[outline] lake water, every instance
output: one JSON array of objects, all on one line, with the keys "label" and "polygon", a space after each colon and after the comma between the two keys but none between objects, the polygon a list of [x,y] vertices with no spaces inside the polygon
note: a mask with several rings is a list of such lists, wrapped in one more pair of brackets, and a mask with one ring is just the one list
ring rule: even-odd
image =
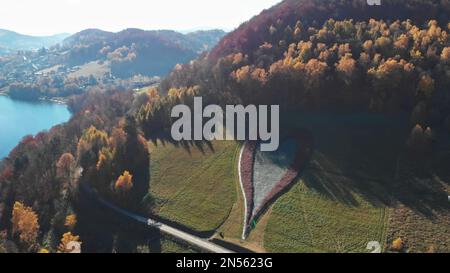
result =
[{"label": "lake water", "polygon": [[56,104],[44,102],[27,102],[14,100],[6,96],[0,96],[0,159],[6,157],[9,153],[20,141],[25,135],[34,135],[44,130],[48,130],[55,125],[68,121],[71,115],[66,106],[61,104]]}]

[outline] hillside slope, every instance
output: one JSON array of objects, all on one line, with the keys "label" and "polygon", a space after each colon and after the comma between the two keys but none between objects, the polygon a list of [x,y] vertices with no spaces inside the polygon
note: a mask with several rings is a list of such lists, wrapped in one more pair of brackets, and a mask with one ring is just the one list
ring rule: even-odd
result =
[{"label": "hillside slope", "polygon": [[[87,87],[98,87],[124,90],[139,88],[152,85],[159,81],[158,77],[165,76],[176,64],[188,62],[214,46],[225,33],[220,30],[201,31],[185,34],[167,30],[147,31],[136,29],[127,29],[116,33],[108,32],[97,29],[87,29],[65,39],[62,43],[47,49],[43,48],[37,51],[29,51],[12,54],[0,58],[0,88],[7,87],[0,92],[9,92],[9,94],[17,94],[17,98],[28,98],[25,93],[36,91],[32,98],[39,97],[65,97],[83,92]],[[0,52],[8,52],[7,48],[3,48],[0,43]],[[19,85],[19,91],[15,88],[10,88]]]},{"label": "hillside slope", "polygon": [[211,57],[215,58],[222,57],[234,52],[240,52],[249,53],[253,52],[264,42],[270,40],[269,33],[261,30],[269,29],[271,25],[279,24],[278,20],[281,19],[283,25],[294,25],[299,19],[305,24],[317,27],[322,25],[327,20],[331,18],[337,20],[352,19],[355,21],[367,21],[371,19],[396,21],[394,20],[404,20],[411,19],[416,25],[421,25],[432,19],[437,20],[442,24],[447,24],[450,16],[450,5],[448,1],[444,0],[383,0],[381,6],[369,6],[366,0],[349,1],[333,0],[286,0],[256,16],[247,22],[243,24],[236,30],[224,37],[216,47],[211,51]]},{"label": "hillside slope", "polygon": [[[0,165],[0,230],[7,230],[0,237],[0,246],[13,246],[21,251],[35,252],[44,246],[56,252],[59,240],[68,229],[64,220],[79,208],[79,183],[88,183],[115,204],[133,211],[155,211],[165,217],[199,230],[214,230],[226,216],[232,202],[237,201],[219,231],[224,230],[223,239],[240,243],[243,198],[231,195],[236,147],[196,154],[182,149],[187,143],[156,148],[149,147],[148,140],[170,143],[171,107],[180,104],[192,105],[193,96],[202,96],[205,104],[279,104],[282,111],[280,131],[289,131],[293,125],[310,130],[315,140],[314,156],[297,183],[272,206],[248,238],[255,238],[259,250],[278,251],[310,251],[364,252],[368,241],[379,240],[385,251],[424,252],[429,248],[439,252],[449,252],[448,228],[450,224],[448,201],[450,179],[448,174],[450,138],[450,60],[449,27],[446,15],[449,1],[382,1],[389,7],[407,7],[404,13],[388,12],[385,18],[369,19],[385,9],[369,9],[364,1],[335,1],[287,0],[255,18],[224,39],[211,55],[206,54],[191,62],[177,66],[159,86],[140,93],[91,91],[71,100],[70,107],[79,110],[68,123],[33,137],[27,137]],[[73,40],[74,48],[59,52],[67,60],[79,61],[76,57],[100,54],[105,62],[132,62],[140,51],[139,45],[120,45],[96,40],[94,36],[122,38],[125,33],[137,41],[149,36],[135,29],[119,34],[88,32]],[[40,221],[31,242],[21,241],[11,220],[15,206]],[[80,221],[72,232],[76,234],[93,223]],[[376,112],[383,120],[369,118],[366,112]],[[219,214],[211,221],[203,211]],[[401,247],[392,247],[392,242],[401,238]],[[133,229],[126,225],[121,232],[134,233]],[[77,215],[91,214],[90,209],[83,209]],[[341,123],[335,120],[342,112],[351,116],[342,116]],[[95,242],[95,237],[82,237],[86,241]],[[399,125],[391,123],[400,116]],[[112,236],[108,240],[112,245],[116,238]],[[214,196],[219,192],[224,201]],[[235,193],[241,192],[236,184]],[[165,40],[158,38],[162,46]]]},{"label": "hillside slope", "polygon": [[44,47],[49,47],[59,43],[69,36],[69,34],[59,34],[51,36],[40,36],[42,37],[34,36],[30,36],[21,34],[8,30],[0,29],[0,48],[4,48],[0,52],[0,54],[5,54],[13,51],[20,50],[29,50],[38,49]]},{"label": "hillside slope", "polygon": [[[324,236],[319,228],[326,227],[330,238],[339,238],[351,245],[350,237],[358,238],[352,229],[353,214],[374,212],[373,240],[380,240],[386,251],[401,251],[422,252],[433,246],[434,251],[448,252],[447,228],[450,212],[444,204],[447,200],[449,180],[440,174],[435,165],[448,150],[450,135],[450,48],[448,16],[449,12],[448,1],[384,1],[381,7],[369,7],[366,1],[334,1],[286,0],[252,19],[222,39],[209,55],[178,67],[160,85],[159,90],[165,97],[152,97],[142,105],[136,116],[148,138],[160,131],[170,132],[171,124],[168,110],[178,104],[192,105],[192,96],[200,96],[209,104],[233,104],[280,105],[282,124],[280,132],[288,132],[293,112],[299,114],[298,120],[312,113],[311,126],[323,126],[328,132],[312,132],[315,140],[322,139],[323,147],[316,146],[315,154],[324,153],[313,177],[302,176],[298,181],[306,186],[298,185],[276,202],[263,222],[268,223],[265,233],[256,227],[259,248],[263,236],[266,250],[331,251],[323,245],[319,247],[317,239]],[[320,223],[306,222],[320,236],[308,242],[295,238],[299,243],[293,247],[293,238],[306,228],[296,218],[285,218],[294,215],[309,216],[321,217]],[[376,112],[389,121],[402,117],[397,128],[402,128],[401,134],[389,129],[389,137],[382,139],[378,134],[390,128],[386,124],[376,129],[365,116]],[[327,208],[322,211],[302,212],[302,197]],[[337,223],[330,216],[339,204],[352,211]],[[333,251],[364,251],[368,238],[361,236],[357,244]],[[349,205],[336,199],[337,194],[356,195],[358,202]],[[354,153],[355,145],[374,138],[374,144],[364,144],[363,148],[377,148],[369,154],[360,148]],[[353,114],[353,118],[346,119],[337,129],[334,117],[341,114]],[[401,237],[404,243],[401,250],[391,247],[391,242]],[[349,143],[344,145],[336,139],[343,128]],[[418,226],[426,227],[427,232],[418,237],[412,231]],[[234,223],[223,230],[239,230]],[[308,191],[302,196],[292,193],[295,190]],[[316,191],[329,192],[328,196],[317,196]],[[403,221],[407,217],[418,219],[415,223]],[[366,229],[360,228],[360,235],[369,234]],[[286,222],[286,230],[280,229],[282,220]],[[441,230],[432,237],[430,229]],[[338,234],[333,227],[342,228]],[[376,178],[381,174],[386,176],[381,179]],[[235,223],[236,217],[228,220]],[[332,151],[323,152],[324,147]],[[370,171],[378,168],[374,175]]]},{"label": "hillside slope", "polygon": [[178,63],[184,63],[195,58],[201,53],[208,50],[214,46],[225,33],[220,30],[216,30],[183,34],[173,31],[168,30],[146,31],[138,29],[128,29],[115,33],[107,32],[96,29],[88,29],[73,35],[63,41],[63,50],[67,50],[67,53],[62,61],[70,65],[79,65],[90,61],[99,60],[109,60],[111,63],[111,67],[113,75],[124,78],[137,74],[152,76],[163,76],[167,73]]}]

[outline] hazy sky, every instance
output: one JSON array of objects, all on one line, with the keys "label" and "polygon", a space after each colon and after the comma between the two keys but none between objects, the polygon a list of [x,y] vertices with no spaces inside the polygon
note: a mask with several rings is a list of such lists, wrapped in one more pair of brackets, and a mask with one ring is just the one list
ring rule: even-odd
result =
[{"label": "hazy sky", "polygon": [[117,31],[127,28],[140,28],[148,30],[155,29],[172,29],[181,31],[201,28],[203,29],[220,28],[228,30],[232,30],[253,16],[277,3],[282,0],[1,0],[0,19],[0,28],[12,30],[20,33],[32,35],[46,35],[65,32],[74,33],[87,28],[98,28],[109,31]]}]

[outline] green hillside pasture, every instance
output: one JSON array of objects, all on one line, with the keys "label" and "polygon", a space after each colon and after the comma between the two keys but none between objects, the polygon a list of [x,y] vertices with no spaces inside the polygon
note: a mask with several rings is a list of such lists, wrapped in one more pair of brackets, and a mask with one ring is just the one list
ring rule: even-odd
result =
[{"label": "green hillside pasture", "polygon": [[105,62],[102,64],[96,61],[95,61],[84,64],[77,71],[73,72],[68,75],[69,78],[88,77],[92,75],[94,78],[99,79],[105,74],[109,73],[110,71],[109,63]]},{"label": "green hillside pasture", "polygon": [[396,173],[397,159],[401,151],[408,128],[401,126],[403,118],[385,117],[378,115],[362,114],[358,115],[291,115],[291,119],[286,122],[291,126],[308,129],[314,135],[315,147],[313,157],[294,187],[273,204],[270,218],[265,231],[264,240],[264,248],[270,252],[369,252],[366,248],[369,241],[377,241],[385,248],[387,217],[386,213],[392,194],[392,183]]},{"label": "green hillside pasture", "polygon": [[279,200],[273,208],[270,220],[265,232],[265,246],[267,251],[272,252],[367,252],[366,247],[369,241],[376,241],[383,242],[384,235],[385,209],[375,207],[364,201],[359,197],[355,196],[361,203],[357,206],[350,206],[333,201],[309,188],[300,181],[293,189]]},{"label": "green hillside pasture", "polygon": [[169,144],[163,145],[160,141],[156,144],[150,143],[151,163],[151,174],[150,189],[151,193],[158,201],[154,212],[162,217],[186,226],[197,231],[212,231],[218,228],[228,216],[236,200],[236,172],[237,160],[236,153],[238,146],[237,142],[223,141],[214,142],[209,146],[205,144],[200,149],[192,145],[189,150]]}]

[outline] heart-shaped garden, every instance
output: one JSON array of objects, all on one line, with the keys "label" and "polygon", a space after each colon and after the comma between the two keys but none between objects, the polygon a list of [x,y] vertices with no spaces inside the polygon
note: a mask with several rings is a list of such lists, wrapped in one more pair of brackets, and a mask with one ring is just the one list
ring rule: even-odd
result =
[{"label": "heart-shaped garden", "polygon": [[244,239],[251,228],[267,207],[288,189],[298,176],[308,161],[312,154],[313,140],[311,134],[305,130],[295,130],[281,139],[279,149],[273,152],[262,152],[257,141],[246,142],[241,151],[239,162],[239,177],[245,199],[245,222],[243,234]]}]

